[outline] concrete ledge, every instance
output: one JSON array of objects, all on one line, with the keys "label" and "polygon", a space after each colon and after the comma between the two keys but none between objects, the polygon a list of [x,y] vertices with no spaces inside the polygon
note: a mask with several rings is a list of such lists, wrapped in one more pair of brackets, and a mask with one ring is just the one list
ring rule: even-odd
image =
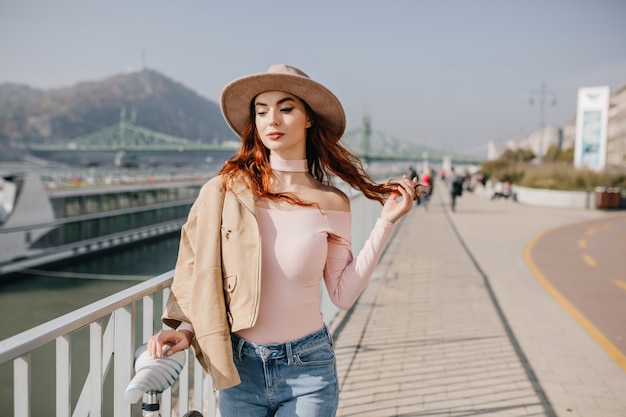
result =
[{"label": "concrete ledge", "polygon": [[516,195],[518,202],[524,204],[538,206],[559,208],[594,209],[594,195],[593,191],[569,191],[529,188],[520,186],[513,186],[513,190]]}]

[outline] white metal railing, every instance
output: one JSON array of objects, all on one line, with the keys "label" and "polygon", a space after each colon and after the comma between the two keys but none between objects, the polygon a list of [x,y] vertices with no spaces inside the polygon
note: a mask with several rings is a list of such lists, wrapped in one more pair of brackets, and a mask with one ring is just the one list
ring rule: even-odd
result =
[{"label": "white metal railing", "polygon": [[[32,401],[35,397],[31,391],[31,354],[48,343],[55,342],[56,378],[49,383],[55,387],[56,417],[80,417],[110,415],[117,417],[130,417],[137,414],[138,405],[129,405],[124,400],[124,392],[132,377],[135,349],[150,338],[160,324],[159,317],[169,294],[174,271],[170,271],[0,342],[0,365],[13,362],[13,396],[15,417],[30,417]],[[215,417],[217,401],[209,377],[188,350],[187,363],[175,385],[162,394],[161,413],[163,417],[182,415],[190,409],[201,411],[205,417]],[[352,242],[354,250],[360,250],[369,234],[380,212],[380,205],[357,193],[351,197],[352,215]],[[73,390],[78,382],[71,379],[73,358],[72,345],[76,332],[88,327],[88,373],[82,384],[77,400],[72,400]],[[326,290],[322,290],[322,311],[327,322],[331,322],[339,310],[329,301]],[[104,401],[105,382],[112,368],[112,401]],[[142,343],[135,342],[140,325]]]},{"label": "white metal railing", "polygon": [[[56,378],[53,382],[56,392],[56,416],[81,417],[102,415],[103,410],[110,410],[115,417],[130,417],[133,408],[137,410],[138,406],[127,404],[124,399],[124,392],[132,377],[135,348],[136,324],[141,321],[143,344],[154,334],[155,313],[160,310],[154,302],[159,294],[163,304],[167,299],[174,272],[170,271],[65,315],[0,342],[0,364],[13,361],[13,396],[15,417],[27,417],[31,415],[31,405],[34,396],[31,392],[31,355],[34,350],[54,341],[56,345]],[[71,403],[71,391],[74,381],[71,381],[72,351],[73,334],[87,325],[89,329],[89,371],[73,409]],[[202,369],[194,358],[192,367],[186,365],[175,387],[177,392],[178,413],[182,415],[189,407],[190,381],[190,369]],[[103,386],[108,374],[113,369],[113,400],[111,405],[103,404]],[[194,372],[192,390],[205,394],[205,385],[210,384],[209,377],[203,372]],[[214,416],[214,409],[205,409],[210,406],[203,395],[193,396],[193,409],[202,410],[206,417]],[[176,415],[176,410],[172,410],[172,388],[162,394],[162,416]],[[141,314],[138,314],[138,303],[142,304]]]}]

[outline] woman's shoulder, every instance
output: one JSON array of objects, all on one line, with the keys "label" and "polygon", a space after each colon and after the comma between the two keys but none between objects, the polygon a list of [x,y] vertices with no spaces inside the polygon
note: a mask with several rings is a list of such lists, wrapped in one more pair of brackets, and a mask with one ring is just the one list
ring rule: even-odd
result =
[{"label": "woman's shoulder", "polygon": [[319,195],[317,201],[323,210],[342,211],[350,211],[350,200],[346,194],[337,188],[333,186],[327,185],[320,185],[318,189]]}]

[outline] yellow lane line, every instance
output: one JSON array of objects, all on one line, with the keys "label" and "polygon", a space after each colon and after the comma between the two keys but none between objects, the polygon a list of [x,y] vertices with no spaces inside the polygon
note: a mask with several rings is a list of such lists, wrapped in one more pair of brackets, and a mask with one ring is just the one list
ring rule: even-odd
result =
[{"label": "yellow lane line", "polygon": [[578,245],[580,249],[586,248],[587,244],[587,243],[586,239],[579,239]]},{"label": "yellow lane line", "polygon": [[597,266],[597,262],[595,260],[591,255],[587,254],[583,254],[582,257],[585,262],[588,266],[593,267]]},{"label": "yellow lane line", "polygon": [[619,280],[614,280],[613,283],[618,286],[625,290],[626,290],[626,282]]},{"label": "yellow lane line", "polygon": [[585,329],[598,344],[618,365],[626,374],[626,356],[599,330],[581,313],[562,295],[559,293],[538,268],[532,259],[531,254],[532,249],[539,239],[554,228],[543,232],[534,237],[529,243],[524,250],[524,258],[532,273],[538,281],[544,288],[562,307],[569,314]]},{"label": "yellow lane line", "polygon": [[607,222],[607,223],[602,224],[601,228],[604,230],[607,230],[611,228],[612,227],[612,223],[611,222]]},{"label": "yellow lane line", "polygon": [[588,236],[592,235],[596,233],[596,227],[593,226],[588,228],[586,233]]}]

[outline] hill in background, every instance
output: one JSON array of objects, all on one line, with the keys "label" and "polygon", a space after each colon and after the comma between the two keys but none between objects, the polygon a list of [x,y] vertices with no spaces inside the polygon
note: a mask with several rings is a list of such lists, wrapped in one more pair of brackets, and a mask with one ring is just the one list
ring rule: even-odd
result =
[{"label": "hill in background", "polygon": [[202,97],[193,91],[153,70],[146,69],[136,72],[117,75],[99,81],[83,82],[71,87],[47,90],[34,89],[27,86],[7,83],[0,85],[0,147],[21,148],[36,144],[60,143],[119,123],[121,110],[125,108],[128,117],[133,111],[136,115],[136,124],[156,131],[205,143],[218,143],[223,140],[233,139],[234,135],[223,120],[218,104]]}]

